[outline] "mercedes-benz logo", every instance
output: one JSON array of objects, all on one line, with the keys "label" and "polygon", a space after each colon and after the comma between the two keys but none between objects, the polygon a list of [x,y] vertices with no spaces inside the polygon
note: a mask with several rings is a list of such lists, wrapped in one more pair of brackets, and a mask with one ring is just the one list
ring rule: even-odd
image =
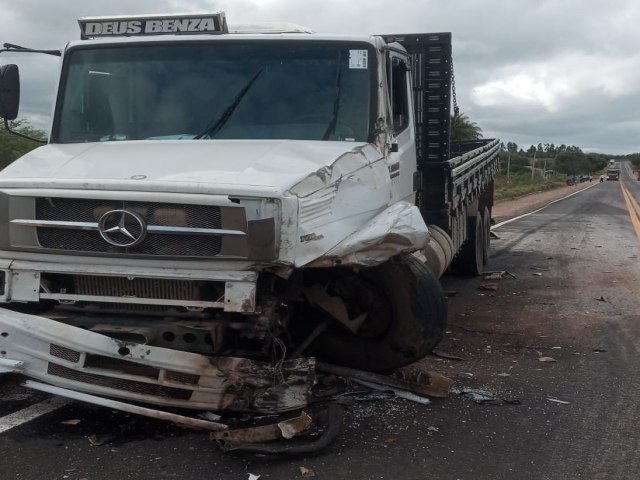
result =
[{"label": "mercedes-benz logo", "polygon": [[98,225],[98,229],[101,236],[105,241],[114,246],[121,247],[132,247],[141,243],[145,238],[147,231],[146,224],[143,218],[138,213],[127,210],[118,209],[107,212],[100,218]]}]

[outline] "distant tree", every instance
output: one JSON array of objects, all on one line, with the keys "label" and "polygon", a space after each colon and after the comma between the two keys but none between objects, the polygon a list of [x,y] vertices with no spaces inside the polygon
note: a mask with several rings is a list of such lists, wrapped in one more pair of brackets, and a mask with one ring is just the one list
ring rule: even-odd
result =
[{"label": "distant tree", "polygon": [[630,161],[634,169],[639,170],[640,170],[640,153],[632,153],[634,154],[627,155],[623,158],[626,160]]},{"label": "distant tree", "polygon": [[527,155],[533,157],[534,155],[537,151],[536,147],[533,145],[532,145],[526,150]]},{"label": "distant tree", "polygon": [[[40,143],[17,136],[0,127],[0,168],[4,168],[16,159],[28,152],[41,145]],[[24,120],[9,121],[9,126],[14,130],[26,135],[44,140],[46,139],[46,133],[31,126]]]},{"label": "distant tree", "polygon": [[480,139],[482,135],[482,130],[476,123],[471,121],[465,113],[460,113],[459,115],[451,117],[451,140],[455,141],[474,140]]},{"label": "distant tree", "polygon": [[518,145],[514,142],[507,142],[506,147],[507,151],[513,153],[518,151]]},{"label": "distant tree", "polygon": [[555,166],[557,171],[571,175],[586,174],[599,170],[605,166],[598,168],[599,162],[588,155],[584,154],[579,148],[568,147],[566,151],[561,153],[556,157]]}]

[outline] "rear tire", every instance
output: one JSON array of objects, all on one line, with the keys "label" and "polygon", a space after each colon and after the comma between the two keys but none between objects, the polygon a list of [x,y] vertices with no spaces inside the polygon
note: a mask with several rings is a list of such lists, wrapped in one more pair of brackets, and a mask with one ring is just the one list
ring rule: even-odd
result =
[{"label": "rear tire", "polygon": [[483,265],[487,264],[490,255],[491,221],[491,214],[489,208],[485,207],[482,211],[483,233]]},{"label": "rear tire", "polygon": [[485,248],[484,243],[484,228],[482,216],[479,211],[477,215],[468,218],[467,231],[467,238],[454,260],[452,266],[454,273],[465,276],[475,276],[482,275],[484,268],[484,252]]},{"label": "rear tire", "polygon": [[447,302],[439,282],[430,269],[411,255],[400,255],[378,266],[361,270],[357,277],[372,286],[372,292],[377,293],[376,299],[385,305],[374,304],[361,328],[354,334],[335,322],[313,342],[310,349],[322,360],[353,368],[371,371],[386,371],[410,364],[426,356],[442,338],[446,327],[447,315]]}]

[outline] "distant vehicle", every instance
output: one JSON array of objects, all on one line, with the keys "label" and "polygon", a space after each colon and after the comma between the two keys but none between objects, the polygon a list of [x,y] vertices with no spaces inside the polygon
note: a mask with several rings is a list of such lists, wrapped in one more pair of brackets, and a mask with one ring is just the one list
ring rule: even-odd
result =
[{"label": "distant vehicle", "polygon": [[616,167],[617,168],[608,168],[606,177],[607,181],[611,180],[612,181],[619,181],[620,173],[620,169]]}]

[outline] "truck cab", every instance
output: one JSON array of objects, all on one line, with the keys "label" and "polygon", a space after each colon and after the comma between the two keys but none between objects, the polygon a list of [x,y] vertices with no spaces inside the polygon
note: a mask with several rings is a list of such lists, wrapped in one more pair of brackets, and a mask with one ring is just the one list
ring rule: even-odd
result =
[{"label": "truck cab", "polygon": [[[497,168],[498,141],[476,142],[452,155],[448,129],[450,96],[429,95],[428,87],[450,92],[450,35],[371,36],[321,35],[299,27],[228,27],[223,13],[181,16],[93,17],[80,19],[81,40],[69,43],[61,53],[60,80],[48,144],[29,153],[0,172],[0,211],[5,219],[0,235],[0,264],[3,286],[0,313],[0,368],[21,373],[63,390],[187,408],[282,411],[304,406],[313,383],[314,357],[367,370],[388,370],[421,359],[441,339],[446,323],[446,302],[437,279],[457,256],[461,264],[471,255],[476,273],[486,259],[493,175]],[[0,75],[0,113],[6,121],[17,117],[17,68],[8,67]],[[257,386],[250,394],[234,395],[249,375]]]}]

